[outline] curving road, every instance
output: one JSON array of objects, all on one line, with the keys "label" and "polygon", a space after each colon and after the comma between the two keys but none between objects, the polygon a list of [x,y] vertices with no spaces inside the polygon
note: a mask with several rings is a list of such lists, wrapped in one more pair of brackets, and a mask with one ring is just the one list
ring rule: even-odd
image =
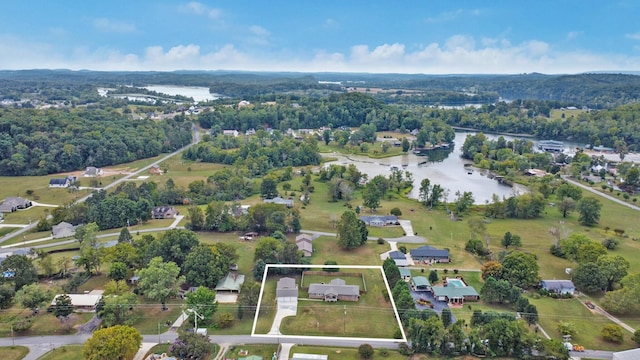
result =
[{"label": "curving road", "polygon": [[[158,165],[162,162],[176,155],[194,145],[198,143],[200,139],[200,134],[196,126],[194,124],[192,130],[193,128],[194,135],[191,143],[165,156],[154,162],[107,185],[100,189],[106,190],[115,186],[149,169],[154,165]],[[10,233],[0,238],[0,244],[12,238],[34,229],[37,225],[39,221],[34,221],[29,225],[18,230]],[[74,203],[80,203],[85,201],[93,195],[91,193],[76,200]]]},{"label": "curving road", "polygon": [[640,207],[626,202],[615,197],[599,191],[583,184],[572,179],[565,175],[565,176],[561,177],[568,182],[590,192],[622,205],[623,205],[635,210],[640,211]]}]

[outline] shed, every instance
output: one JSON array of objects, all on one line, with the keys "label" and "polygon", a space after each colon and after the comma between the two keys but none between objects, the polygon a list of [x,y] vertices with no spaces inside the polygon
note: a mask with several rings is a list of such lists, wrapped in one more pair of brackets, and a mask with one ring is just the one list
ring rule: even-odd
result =
[{"label": "shed", "polygon": [[222,279],[218,282],[215,288],[216,291],[220,291],[235,292],[239,293],[245,279],[244,275],[234,272],[230,272]]}]

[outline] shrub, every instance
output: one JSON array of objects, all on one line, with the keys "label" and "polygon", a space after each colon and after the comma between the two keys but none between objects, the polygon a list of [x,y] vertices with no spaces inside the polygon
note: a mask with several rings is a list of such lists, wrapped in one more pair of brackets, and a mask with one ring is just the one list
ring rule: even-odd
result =
[{"label": "shrub", "polygon": [[624,338],[623,331],[621,327],[614,324],[610,324],[603,327],[601,331],[601,335],[604,340],[615,343],[620,344],[623,342]]},{"label": "shrub", "polygon": [[619,244],[619,240],[612,238],[608,238],[602,241],[602,245],[609,250],[615,250],[618,246]]},{"label": "shrub", "polygon": [[640,345],[640,330],[636,330],[633,334],[631,340],[635,342],[636,344]]},{"label": "shrub", "polygon": [[396,207],[390,210],[390,214],[395,216],[399,216],[398,217],[402,215],[402,213],[400,209]]},{"label": "shrub", "polygon": [[[389,350],[385,348],[382,348],[378,350],[379,354],[383,357],[388,357],[389,355]],[[398,331],[400,330],[398,329],[397,329]]]},{"label": "shrub", "polygon": [[377,240],[377,244],[381,245],[385,243],[385,240],[382,238],[378,238]]},{"label": "shrub", "polygon": [[412,355],[413,351],[412,350],[407,343],[403,342],[398,345],[398,350],[401,355],[408,356]]},{"label": "shrub", "polygon": [[358,347],[358,352],[361,358],[365,359],[369,359],[373,356],[374,352],[374,351],[373,347],[369,344],[363,344]]},{"label": "shrub", "polygon": [[232,326],[234,321],[234,316],[230,313],[218,313],[220,314],[216,314],[214,318],[214,322],[217,328],[221,329],[228,328]]},{"label": "shrub", "polygon": [[[323,271],[328,272],[338,272],[339,270],[339,268],[323,268]],[[329,260],[325,261],[324,265],[338,265],[336,261],[334,260]]]},{"label": "shrub", "polygon": [[33,324],[31,318],[24,318],[14,323],[12,327],[14,331],[20,332],[25,331],[31,328]]}]

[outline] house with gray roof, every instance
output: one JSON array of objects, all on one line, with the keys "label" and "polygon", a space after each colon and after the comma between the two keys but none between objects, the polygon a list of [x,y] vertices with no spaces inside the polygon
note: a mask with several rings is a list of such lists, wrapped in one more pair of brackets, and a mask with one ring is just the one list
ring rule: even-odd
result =
[{"label": "house with gray roof", "polygon": [[542,280],[540,283],[542,289],[561,295],[566,294],[573,294],[576,289],[574,284],[569,280]]},{"label": "house with gray roof", "polygon": [[308,257],[312,256],[313,250],[312,242],[313,238],[312,235],[308,234],[299,234],[296,238],[296,244],[297,246],[299,251],[302,251],[304,257]]},{"label": "house with gray roof", "polygon": [[103,173],[103,169],[91,166],[89,167],[87,167],[83,175],[85,177],[94,177],[101,176]]},{"label": "house with gray roof", "polygon": [[335,302],[339,300],[350,301],[358,301],[360,296],[359,285],[346,285],[345,280],[337,278],[331,280],[329,284],[323,284],[325,283],[318,284],[314,283],[309,285],[308,294],[309,292],[309,298],[314,299],[322,299],[326,302]]},{"label": "house with gray roof", "polygon": [[0,205],[0,212],[6,213],[10,213],[22,209],[26,209],[32,206],[32,201],[19,197],[6,197]]},{"label": "house with gray roof", "polygon": [[172,206],[157,206],[153,208],[152,213],[152,218],[155,219],[168,219],[175,218],[178,213],[176,209]]},{"label": "house with gray roof", "polygon": [[52,188],[68,188],[73,183],[77,180],[77,178],[73,176],[67,176],[63,178],[54,178],[50,179],[49,183],[49,187]]},{"label": "house with gray roof", "polygon": [[234,272],[230,272],[223,278],[218,282],[215,288],[216,292],[220,291],[225,292],[239,293],[242,286],[245,280],[245,276],[241,274]]},{"label": "house with gray roof", "polygon": [[397,216],[391,215],[376,215],[366,216],[362,215],[364,216],[360,216],[360,220],[364,221],[367,226],[374,226],[378,227],[394,225],[399,225],[399,222]]},{"label": "house with gray roof", "polygon": [[443,249],[438,249],[434,247],[426,245],[428,246],[422,246],[418,248],[410,250],[410,254],[414,261],[422,261],[426,263],[447,263],[450,261],[449,254],[449,250]]},{"label": "house with gray roof", "polygon": [[276,198],[268,199],[264,199],[263,202],[266,203],[270,203],[284,205],[288,207],[293,207],[294,205],[294,200],[291,198],[285,199],[281,197],[274,197]]},{"label": "house with gray roof", "polygon": [[640,348],[635,348],[637,349],[626,350],[624,351],[614,352],[612,358],[614,360],[635,360],[640,359]]},{"label": "house with gray roof", "polygon": [[52,236],[54,239],[61,238],[71,237],[75,235],[76,230],[77,226],[74,226],[71,224],[63,221],[63,222],[53,226],[52,229]]},{"label": "house with gray roof", "polygon": [[388,253],[388,257],[394,260],[396,266],[401,267],[405,267],[411,265],[412,265],[407,258],[405,254],[400,251],[395,250],[397,251],[392,251]]},{"label": "house with gray roof", "polygon": [[296,283],[294,278],[284,277],[277,281],[276,296],[278,298],[286,298],[287,300],[292,299],[297,299],[298,295],[298,287]]}]

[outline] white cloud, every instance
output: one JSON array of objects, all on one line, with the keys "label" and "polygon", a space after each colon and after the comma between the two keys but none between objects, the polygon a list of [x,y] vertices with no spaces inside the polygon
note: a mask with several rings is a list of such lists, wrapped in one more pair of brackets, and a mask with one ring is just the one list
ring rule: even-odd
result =
[{"label": "white cloud", "polygon": [[255,25],[249,27],[250,32],[257,36],[264,37],[269,36],[270,34],[270,32],[261,26]]},{"label": "white cloud", "polygon": [[244,39],[248,43],[255,45],[269,45],[269,38],[271,34],[269,30],[257,25],[253,25],[248,28],[250,35]]},{"label": "white cloud", "polygon": [[192,14],[197,15],[205,15],[210,18],[215,19],[220,18],[223,12],[219,9],[215,8],[211,8],[199,2],[190,2],[179,6],[179,10],[184,13]]},{"label": "white cloud", "polygon": [[339,28],[339,24],[336,20],[329,18],[330,19],[326,19],[323,25],[324,28],[327,29],[335,29]]},{"label": "white cloud", "polygon": [[633,33],[625,34],[625,37],[634,40],[640,40],[640,32],[636,33]]},{"label": "white cloud", "polygon": [[103,32],[114,33],[130,33],[136,31],[136,27],[133,25],[128,23],[110,19],[106,18],[99,18],[93,20],[93,26],[97,29]]}]

